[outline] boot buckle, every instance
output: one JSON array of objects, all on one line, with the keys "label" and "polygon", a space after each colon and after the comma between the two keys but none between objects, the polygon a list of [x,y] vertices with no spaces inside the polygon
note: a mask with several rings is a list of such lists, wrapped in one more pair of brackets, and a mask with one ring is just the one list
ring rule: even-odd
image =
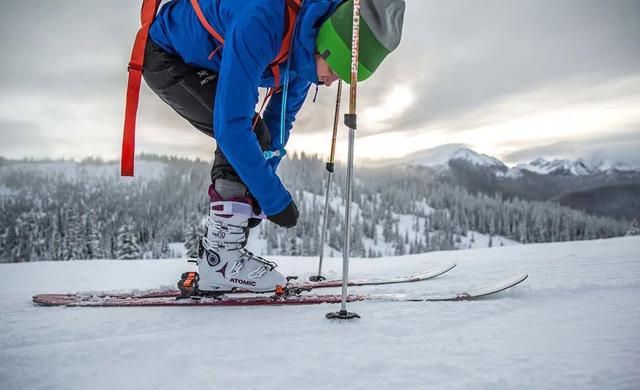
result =
[{"label": "boot buckle", "polygon": [[228,275],[229,278],[237,276],[240,272],[244,265],[244,259],[243,259],[236,261]]},{"label": "boot buckle", "polygon": [[270,267],[265,265],[264,265],[260,267],[248,274],[248,278],[251,279],[258,279],[268,272]]}]

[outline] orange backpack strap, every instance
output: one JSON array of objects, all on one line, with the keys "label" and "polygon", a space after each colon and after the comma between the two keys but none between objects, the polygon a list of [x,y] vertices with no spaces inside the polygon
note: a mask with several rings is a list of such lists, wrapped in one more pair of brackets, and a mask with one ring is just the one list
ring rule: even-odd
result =
[{"label": "orange backpack strap", "polygon": [[285,0],[286,4],[285,17],[285,29],[282,43],[278,54],[272,62],[271,65],[280,64],[286,61],[288,58],[296,22],[297,16],[301,6],[301,0]]},{"label": "orange backpack strap", "polygon": [[209,24],[204,15],[199,5],[198,0],[191,0],[192,6],[199,20],[205,29],[222,45],[224,45],[224,40],[222,36]]},{"label": "orange backpack strap", "polygon": [[302,0],[285,0],[286,5],[285,16],[285,28],[282,43],[278,54],[269,66],[274,76],[275,87],[277,90],[280,86],[280,72],[279,65],[286,61],[288,59],[296,23],[297,15],[301,7]]},{"label": "orange backpack strap", "polygon": [[[280,85],[280,74],[279,65],[286,61],[288,58],[297,16],[302,4],[302,0],[285,0],[286,7],[285,14],[285,29],[282,44],[278,54],[269,66],[274,76],[275,86],[276,90]],[[199,5],[199,0],[190,0],[192,6],[202,26],[222,45],[224,45],[224,39],[207,21]],[[210,56],[217,52],[219,48],[217,48]]]},{"label": "orange backpack strap", "polygon": [[121,164],[121,176],[134,176],[135,135],[136,118],[138,107],[139,97],[144,60],[144,54],[148,36],[149,29],[154,19],[159,7],[161,0],[144,0],[141,13],[141,27],[136,36],[128,68],[128,81],[126,97],[125,118],[124,125],[122,149]]}]

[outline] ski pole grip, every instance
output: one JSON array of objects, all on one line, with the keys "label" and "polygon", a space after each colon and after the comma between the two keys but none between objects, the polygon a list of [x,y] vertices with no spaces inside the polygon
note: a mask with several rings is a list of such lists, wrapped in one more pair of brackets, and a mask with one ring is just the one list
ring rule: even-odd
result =
[{"label": "ski pole grip", "polygon": [[344,121],[345,125],[351,129],[357,129],[357,114],[353,114],[347,113],[344,116]]}]

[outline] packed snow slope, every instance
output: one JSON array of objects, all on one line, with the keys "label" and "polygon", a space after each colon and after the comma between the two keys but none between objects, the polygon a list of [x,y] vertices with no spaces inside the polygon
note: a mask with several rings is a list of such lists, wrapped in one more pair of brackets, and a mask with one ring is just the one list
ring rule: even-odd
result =
[{"label": "packed snow slope", "polygon": [[[531,275],[523,284],[494,298],[471,302],[439,303],[352,303],[349,307],[363,318],[345,323],[328,321],[323,315],[338,306],[215,308],[193,307],[145,308],[52,308],[32,306],[32,294],[92,290],[149,289],[172,285],[180,272],[188,268],[183,261],[79,261],[0,265],[0,389],[284,389],[484,389],[523,388],[638,389],[640,380],[640,237],[594,241],[514,246],[351,261],[352,277],[377,277],[415,273],[436,264],[457,260],[458,267],[440,278],[420,283],[355,289],[351,292],[402,293],[424,296],[459,291],[523,271]],[[280,268],[287,274],[311,275],[317,266],[314,258],[280,258]],[[340,259],[331,259],[326,265],[330,276],[338,276]]]}]

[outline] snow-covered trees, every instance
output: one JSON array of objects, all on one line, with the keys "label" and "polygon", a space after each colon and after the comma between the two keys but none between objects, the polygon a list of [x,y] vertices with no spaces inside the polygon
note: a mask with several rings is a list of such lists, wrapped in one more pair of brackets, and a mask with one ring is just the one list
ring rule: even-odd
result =
[{"label": "snow-covered trees", "polygon": [[[164,166],[162,175],[128,181],[117,178],[117,165],[90,161],[90,165],[76,164],[76,168],[86,174],[70,175],[48,170],[52,163],[44,163],[42,169],[13,169],[10,164],[0,167],[0,187],[5,189],[0,195],[0,261],[61,260],[91,258],[163,258],[171,256],[169,242],[186,242],[191,255],[195,254],[200,233],[199,226],[208,206],[209,163],[154,156],[153,161]],[[630,230],[628,224],[610,219],[595,217],[549,202],[535,202],[470,193],[449,183],[432,170],[419,168],[373,168],[359,167],[355,181],[351,225],[351,255],[366,257],[462,248],[479,239],[471,231],[491,237],[493,246],[502,245],[499,236],[524,243],[590,239],[623,235]],[[325,163],[315,157],[293,155],[282,163],[279,173],[297,203],[301,213],[298,227],[282,230],[267,220],[251,233],[264,239],[267,254],[314,256],[319,254],[325,191]],[[332,185],[326,244],[331,249],[325,254],[338,253],[343,249],[345,176],[343,167],[337,166]]]},{"label": "snow-covered trees", "polygon": [[193,258],[197,257],[198,253],[198,247],[200,238],[202,233],[201,232],[197,225],[190,225],[185,228],[184,237],[185,247],[187,251],[187,256]]},{"label": "snow-covered trees", "polygon": [[122,226],[117,231],[117,236],[115,253],[115,257],[118,259],[128,260],[141,258],[141,253],[135,228],[132,220],[129,217]]},{"label": "snow-covered trees", "polygon": [[635,219],[631,224],[625,235],[628,236],[635,236],[640,235],[640,221],[639,219]]}]

